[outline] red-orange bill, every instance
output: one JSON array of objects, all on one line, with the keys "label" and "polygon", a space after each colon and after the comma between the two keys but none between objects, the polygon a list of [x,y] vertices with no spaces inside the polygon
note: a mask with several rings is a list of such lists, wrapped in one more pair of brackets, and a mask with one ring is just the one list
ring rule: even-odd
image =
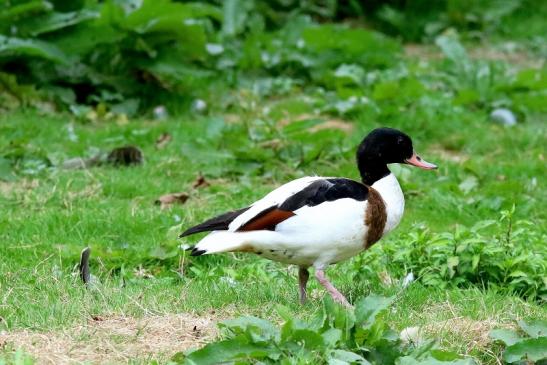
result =
[{"label": "red-orange bill", "polygon": [[406,163],[420,168],[429,170],[430,169],[436,169],[437,167],[436,165],[428,162],[424,160],[418,155],[414,151],[413,154],[410,158],[405,160]]}]

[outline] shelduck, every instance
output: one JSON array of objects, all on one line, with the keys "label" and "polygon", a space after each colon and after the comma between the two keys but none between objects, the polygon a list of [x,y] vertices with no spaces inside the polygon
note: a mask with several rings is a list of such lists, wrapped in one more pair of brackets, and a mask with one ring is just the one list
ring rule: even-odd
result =
[{"label": "shelduck", "polygon": [[281,186],[247,207],[222,214],[186,230],[181,237],[207,231],[212,231],[191,248],[191,256],[227,252],[250,252],[271,260],[299,266],[299,292],[301,304],[306,301],[306,288],[310,267],[315,268],[315,277],[335,301],[350,307],[348,300],[328,281],[324,271],[328,266],[352,257],[369,248],[398,225],[402,217],[404,209],[404,196],[397,180],[386,165],[393,163],[404,163],[428,170],[438,168],[433,164],[425,161],[414,151],[411,138],[399,130],[388,128],[378,128],[369,133],[358,146],[356,157],[362,182],[346,178],[311,176],[296,179]]}]

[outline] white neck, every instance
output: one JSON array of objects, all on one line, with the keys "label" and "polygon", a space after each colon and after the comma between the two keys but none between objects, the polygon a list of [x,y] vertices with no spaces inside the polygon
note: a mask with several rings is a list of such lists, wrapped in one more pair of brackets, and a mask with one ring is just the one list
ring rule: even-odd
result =
[{"label": "white neck", "polygon": [[384,234],[389,232],[395,228],[399,223],[402,217],[404,210],[404,196],[398,181],[393,173],[390,174],[375,182],[371,187],[379,192],[386,205],[386,210],[387,218],[384,230]]}]

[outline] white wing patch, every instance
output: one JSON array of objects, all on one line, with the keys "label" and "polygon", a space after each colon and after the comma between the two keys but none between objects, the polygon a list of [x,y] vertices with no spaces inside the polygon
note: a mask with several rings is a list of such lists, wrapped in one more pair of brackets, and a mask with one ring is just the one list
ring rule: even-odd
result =
[{"label": "white wing patch", "polygon": [[325,177],[313,176],[309,176],[307,177],[299,178],[283,185],[269,193],[264,197],[251,205],[249,209],[240,215],[229,224],[228,231],[234,232],[259,214],[265,210],[274,206],[278,206],[290,197],[304,189],[316,180],[325,179]]}]

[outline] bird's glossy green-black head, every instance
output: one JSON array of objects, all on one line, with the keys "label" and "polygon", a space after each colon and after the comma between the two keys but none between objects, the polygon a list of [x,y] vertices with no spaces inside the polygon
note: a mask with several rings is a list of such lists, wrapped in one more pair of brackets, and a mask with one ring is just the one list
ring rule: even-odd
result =
[{"label": "bird's glossy green-black head", "polygon": [[436,169],[437,166],[422,159],[414,150],[411,138],[406,134],[398,130],[390,128],[377,128],[370,132],[363,140],[359,146],[357,152],[357,160],[359,169],[364,182],[370,185],[379,179],[389,174],[387,164],[396,163],[403,163],[415,166],[424,169]]}]

